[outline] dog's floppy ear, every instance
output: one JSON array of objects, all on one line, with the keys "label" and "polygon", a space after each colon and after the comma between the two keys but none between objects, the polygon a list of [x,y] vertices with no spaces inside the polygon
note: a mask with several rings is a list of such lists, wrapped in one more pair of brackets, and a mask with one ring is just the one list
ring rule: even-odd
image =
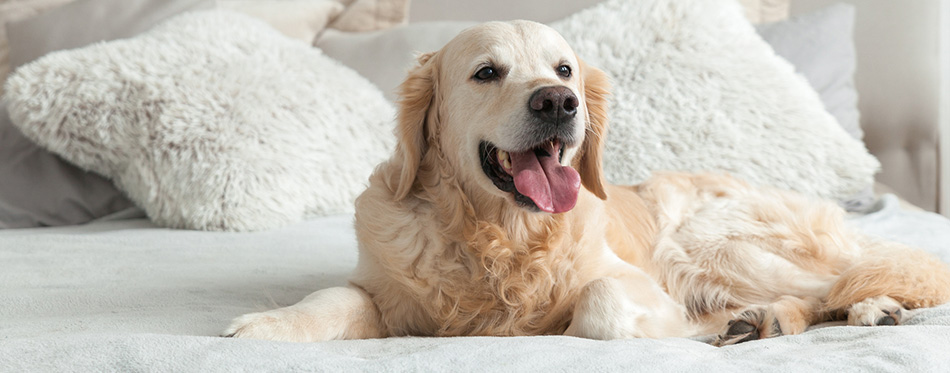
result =
[{"label": "dog's floppy ear", "polygon": [[428,147],[427,131],[429,112],[432,108],[433,98],[436,87],[436,65],[432,58],[436,52],[420,54],[417,59],[418,63],[409,73],[406,79],[399,87],[398,114],[396,132],[398,142],[396,151],[398,156],[402,158],[402,168],[395,194],[396,200],[401,200],[408,195],[413,185],[422,159]]},{"label": "dog's floppy ear", "polygon": [[607,97],[610,87],[608,79],[605,73],[579,60],[583,87],[584,100],[587,110],[587,118],[585,139],[574,159],[574,166],[580,174],[582,183],[585,188],[603,200],[607,198],[602,168],[602,156],[605,143],[605,138],[608,127],[608,107]]}]

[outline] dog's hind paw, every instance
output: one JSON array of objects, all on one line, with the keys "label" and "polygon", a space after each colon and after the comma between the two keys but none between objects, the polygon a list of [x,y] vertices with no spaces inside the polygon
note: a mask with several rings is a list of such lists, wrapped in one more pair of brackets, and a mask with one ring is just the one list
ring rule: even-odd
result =
[{"label": "dog's hind paw", "polygon": [[776,317],[774,317],[767,306],[754,306],[746,309],[742,312],[734,319],[728,322],[726,331],[718,336],[712,344],[716,346],[725,346],[755,340],[779,336],[783,335],[780,323]]},{"label": "dog's hind paw", "polygon": [[871,326],[900,325],[906,316],[908,316],[908,311],[903,308],[901,304],[892,298],[887,296],[879,296],[866,299],[852,305],[847,309],[848,317],[848,324],[855,326]]}]

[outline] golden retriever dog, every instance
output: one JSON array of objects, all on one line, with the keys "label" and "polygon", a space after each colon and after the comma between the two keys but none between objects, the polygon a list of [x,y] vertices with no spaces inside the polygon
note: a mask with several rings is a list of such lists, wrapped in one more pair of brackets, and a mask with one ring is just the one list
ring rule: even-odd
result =
[{"label": "golden retriever dog", "polygon": [[837,204],[778,190],[755,187],[726,175],[664,173],[636,186],[609,186],[602,177],[601,160],[607,126],[608,81],[604,73],[582,62],[558,32],[536,22],[489,22],[463,31],[439,51],[421,55],[400,89],[396,151],[371,177],[368,189],[357,199],[355,222],[360,258],[348,286],[319,290],[290,307],[240,316],[224,334],[228,336],[288,341],[315,341],[403,336],[501,336],[559,334],[595,339],[684,337],[715,334],[717,346],[802,332],[811,324],[837,319],[856,325],[899,325],[913,308],[934,306],[950,300],[950,271],[944,263],[921,251],[867,237],[848,227]]}]

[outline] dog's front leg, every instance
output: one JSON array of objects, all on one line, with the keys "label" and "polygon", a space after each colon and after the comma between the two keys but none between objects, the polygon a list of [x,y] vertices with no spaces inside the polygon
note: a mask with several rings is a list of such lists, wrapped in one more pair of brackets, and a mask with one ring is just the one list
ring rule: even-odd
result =
[{"label": "dog's front leg", "polygon": [[235,319],[223,335],[231,337],[300,342],[323,341],[337,339],[352,339],[379,338],[385,336],[381,323],[379,311],[365,291],[354,286],[323,289],[311,294],[298,303],[291,306],[264,312],[247,314]]},{"label": "dog's front leg", "polygon": [[685,309],[664,292],[656,282],[640,269],[629,265],[621,265],[612,275],[594,280],[585,285],[575,306],[573,317],[565,335],[602,340],[646,337],[650,338],[681,337],[694,335],[694,328],[687,319]]}]

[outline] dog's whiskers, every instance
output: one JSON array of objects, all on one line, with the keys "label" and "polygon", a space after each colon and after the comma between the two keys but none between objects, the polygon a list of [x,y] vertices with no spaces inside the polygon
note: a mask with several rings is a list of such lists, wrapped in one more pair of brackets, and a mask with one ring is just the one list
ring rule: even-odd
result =
[{"label": "dog's whiskers", "polygon": [[586,136],[590,136],[598,141],[602,141],[602,135],[596,131],[589,127],[588,126],[585,130]]}]

